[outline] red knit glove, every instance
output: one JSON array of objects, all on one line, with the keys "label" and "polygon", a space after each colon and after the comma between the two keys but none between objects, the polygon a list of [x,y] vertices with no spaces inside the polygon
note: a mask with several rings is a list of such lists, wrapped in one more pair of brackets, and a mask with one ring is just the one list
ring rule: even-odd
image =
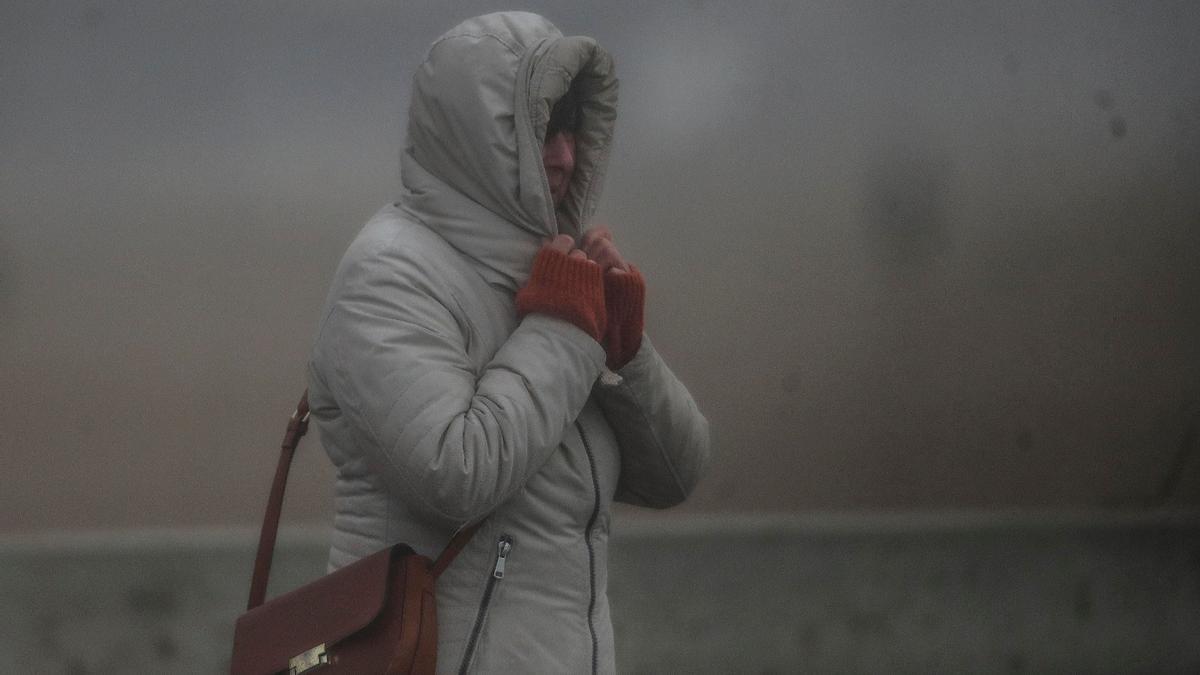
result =
[{"label": "red knit glove", "polygon": [[599,265],[580,258],[574,258],[545,246],[539,252],[535,259],[529,280],[516,294],[517,315],[522,317],[530,313],[541,313],[568,321],[588,333],[598,342],[602,342],[606,326],[606,312],[604,294],[604,276]]},{"label": "red knit glove", "polygon": [[607,365],[610,370],[616,371],[633,359],[640,347],[644,326],[644,312],[645,284],[644,279],[635,266],[629,265],[629,271],[625,273],[610,272],[604,275],[605,301],[608,320],[603,342],[607,355]]}]

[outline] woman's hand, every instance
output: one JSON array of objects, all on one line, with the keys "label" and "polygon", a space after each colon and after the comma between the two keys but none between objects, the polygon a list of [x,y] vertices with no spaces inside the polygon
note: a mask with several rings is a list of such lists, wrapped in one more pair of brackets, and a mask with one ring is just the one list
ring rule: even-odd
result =
[{"label": "woman's hand", "polygon": [[607,354],[606,366],[615,371],[627,364],[640,348],[644,323],[645,282],[639,271],[625,260],[614,244],[611,230],[605,226],[597,226],[586,231],[581,239],[579,249],[584,251],[588,259],[599,265],[604,272],[605,305],[607,323],[602,342]]},{"label": "woman's hand", "polygon": [[531,313],[545,314],[573,323],[603,345],[606,329],[606,312],[603,273],[599,266],[588,258],[583,250],[573,249],[574,241],[569,235],[558,235],[544,244],[534,260],[528,281],[516,294],[516,307],[519,318]]},{"label": "woman's hand", "polygon": [[545,241],[543,248],[552,250],[566,255],[570,258],[578,260],[584,260],[595,263],[595,261],[590,260],[586,251],[581,248],[574,248],[574,239],[568,235],[564,234],[559,234],[553,238]]},{"label": "woman's hand", "polygon": [[579,249],[585,252],[587,258],[599,264],[604,272],[628,273],[630,267],[614,244],[612,232],[607,226],[602,225],[587,229],[580,241]]}]

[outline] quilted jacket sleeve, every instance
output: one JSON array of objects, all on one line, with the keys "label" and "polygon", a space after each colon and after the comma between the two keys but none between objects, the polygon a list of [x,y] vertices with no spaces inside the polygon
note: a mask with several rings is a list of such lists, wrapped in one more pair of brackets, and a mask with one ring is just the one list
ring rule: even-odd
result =
[{"label": "quilted jacket sleeve", "polygon": [[597,385],[597,399],[616,435],[621,455],[621,470],[616,499],[631,504],[656,508],[666,508],[683,502],[699,481],[710,458],[709,425],[685,387],[673,374],[644,335],[642,345],[633,360],[620,370],[620,383]]},{"label": "quilted jacket sleeve", "polygon": [[527,315],[486,366],[477,372],[467,355],[465,326],[460,326],[447,304],[455,304],[449,293],[431,288],[429,276],[401,252],[388,254],[352,275],[325,322],[323,343],[332,351],[332,386],[343,409],[359,432],[359,443],[370,461],[417,508],[455,523],[473,521],[487,514],[520,488],[542,466],[560,442],[564,432],[581,411],[605,362],[603,347],[569,322],[537,314]]}]

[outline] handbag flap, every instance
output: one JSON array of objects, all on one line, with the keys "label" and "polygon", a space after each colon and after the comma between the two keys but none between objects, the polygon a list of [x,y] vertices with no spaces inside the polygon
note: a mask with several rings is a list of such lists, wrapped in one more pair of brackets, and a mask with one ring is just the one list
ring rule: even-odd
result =
[{"label": "handbag flap", "polygon": [[235,674],[277,673],[288,669],[289,660],[323,643],[328,648],[370,624],[385,607],[389,593],[388,580],[392,561],[413,553],[407,545],[397,544],[352,563],[299,588],[279,596],[241,615],[236,622],[231,670]]}]

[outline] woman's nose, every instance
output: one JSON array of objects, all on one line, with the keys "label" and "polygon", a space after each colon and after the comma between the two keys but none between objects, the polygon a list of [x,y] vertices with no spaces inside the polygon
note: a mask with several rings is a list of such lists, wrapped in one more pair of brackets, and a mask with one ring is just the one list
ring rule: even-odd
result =
[{"label": "woman's nose", "polygon": [[573,171],[575,160],[575,141],[574,134],[569,132],[559,132],[548,138],[543,148],[543,160],[546,167],[559,169],[569,174]]}]

